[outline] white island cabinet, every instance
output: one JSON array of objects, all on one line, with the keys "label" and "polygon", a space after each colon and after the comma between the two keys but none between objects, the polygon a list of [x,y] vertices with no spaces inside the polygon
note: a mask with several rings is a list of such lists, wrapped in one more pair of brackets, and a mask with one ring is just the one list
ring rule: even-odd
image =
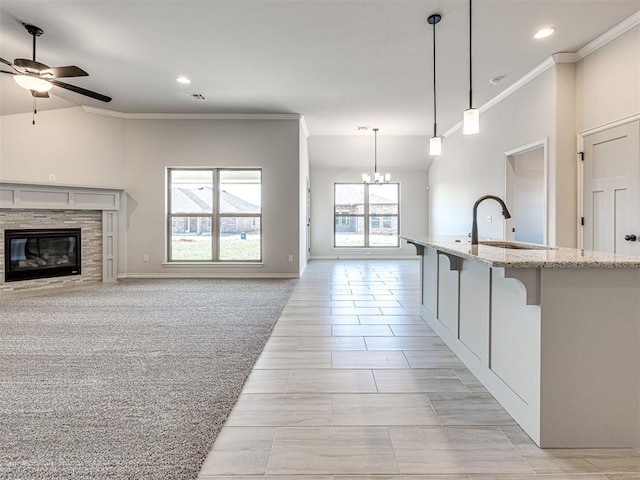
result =
[{"label": "white island cabinet", "polygon": [[487,245],[471,246],[467,238],[403,237],[415,245],[422,258],[422,315],[428,323],[540,447],[640,447],[640,258],[563,248],[513,249]]}]

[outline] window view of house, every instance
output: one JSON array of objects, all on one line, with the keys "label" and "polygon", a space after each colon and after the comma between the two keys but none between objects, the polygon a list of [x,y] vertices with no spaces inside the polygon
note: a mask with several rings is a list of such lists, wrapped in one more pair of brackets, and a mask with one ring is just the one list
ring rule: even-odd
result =
[{"label": "window view of house", "polygon": [[168,261],[261,261],[261,170],[225,169],[168,169]]},{"label": "window view of house", "polygon": [[379,184],[371,184],[357,183],[355,184],[335,184],[334,201],[334,247],[399,247],[399,183]]}]

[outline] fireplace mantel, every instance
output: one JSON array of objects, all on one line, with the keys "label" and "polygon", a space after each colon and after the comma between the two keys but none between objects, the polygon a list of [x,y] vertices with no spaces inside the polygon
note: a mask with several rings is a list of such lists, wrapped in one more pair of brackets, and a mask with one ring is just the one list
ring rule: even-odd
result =
[{"label": "fireplace mantel", "polygon": [[0,182],[0,210],[25,210],[29,211],[48,210],[74,210],[78,211],[89,210],[102,212],[102,282],[111,282],[117,279],[118,212],[120,208],[120,199],[123,189],[113,188],[77,186],[54,184],[38,184],[14,182]]},{"label": "fireplace mantel", "polygon": [[107,210],[119,210],[121,189],[95,187],[71,186],[52,184],[35,184],[12,182],[0,182],[0,208],[15,209],[40,209]]}]

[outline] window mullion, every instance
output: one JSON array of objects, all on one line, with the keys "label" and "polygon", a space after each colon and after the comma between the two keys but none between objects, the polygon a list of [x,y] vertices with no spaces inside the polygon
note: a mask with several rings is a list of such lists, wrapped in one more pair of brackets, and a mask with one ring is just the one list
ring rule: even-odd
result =
[{"label": "window mullion", "polygon": [[364,194],[364,229],[365,233],[364,237],[364,248],[368,248],[370,244],[369,239],[370,229],[369,222],[370,224],[369,211],[369,184],[365,184]]},{"label": "window mullion", "polygon": [[167,261],[172,261],[172,248],[171,250],[172,235],[173,213],[171,208],[172,202],[172,170],[168,168],[167,173],[167,199],[166,210],[167,214],[166,216],[167,220],[166,224],[165,241],[165,249],[166,257]]},{"label": "window mullion", "polygon": [[212,171],[212,188],[214,193],[212,197],[211,225],[212,233],[212,261],[219,261],[219,197],[220,193],[219,170],[215,167]]}]

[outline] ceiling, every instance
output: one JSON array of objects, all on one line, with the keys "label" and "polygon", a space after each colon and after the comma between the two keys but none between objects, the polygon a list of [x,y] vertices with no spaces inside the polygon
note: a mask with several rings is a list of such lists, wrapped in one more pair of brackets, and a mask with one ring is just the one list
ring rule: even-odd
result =
[{"label": "ceiling", "polygon": [[[434,12],[442,14],[442,21],[437,25],[438,121],[440,133],[459,122],[468,100],[468,0],[0,0],[0,58],[31,58],[31,39],[21,22],[35,24],[45,31],[38,39],[37,60],[51,66],[77,65],[89,72],[91,76],[65,80],[70,83],[114,97],[108,105],[54,86],[52,98],[38,100],[38,109],[63,108],[81,104],[129,113],[303,113],[311,136],[356,135],[358,125],[379,126],[381,135],[430,136],[432,129],[432,28],[425,19]],[[474,0],[474,104],[479,107],[554,53],[575,51],[640,9],[640,0]],[[0,77],[0,115],[31,111],[32,98],[5,74]],[[550,24],[557,28],[556,34],[544,40],[533,40],[534,31]],[[183,86],[174,79],[185,74],[193,83]],[[193,101],[186,93],[201,93],[205,101]],[[490,78],[504,77],[500,85],[490,85]]]}]

